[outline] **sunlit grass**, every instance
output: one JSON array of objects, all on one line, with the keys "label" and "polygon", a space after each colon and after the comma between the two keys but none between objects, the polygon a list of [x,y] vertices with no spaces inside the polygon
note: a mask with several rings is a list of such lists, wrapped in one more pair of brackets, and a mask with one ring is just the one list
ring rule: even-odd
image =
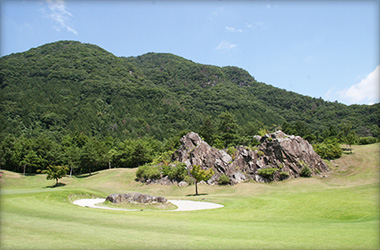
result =
[{"label": "sunlit grass", "polygon": [[[353,153],[332,162],[339,167],[334,167],[328,178],[303,178],[268,184],[252,183],[244,183],[233,186],[217,186],[199,185],[201,196],[194,196],[194,186],[183,187],[160,185],[145,185],[134,180],[135,169],[115,169],[100,171],[91,176],[83,176],[71,178],[65,177],[60,181],[67,185],[51,188],[55,181],[46,181],[44,174],[24,177],[5,170],[1,183],[1,249],[379,249],[379,144],[374,145],[355,146]],[[104,198],[111,193],[126,193],[139,192],[168,198],[202,200],[224,204],[222,209],[183,212],[157,211],[122,211],[104,210],[81,207],[71,204],[74,199],[100,197]]]}]

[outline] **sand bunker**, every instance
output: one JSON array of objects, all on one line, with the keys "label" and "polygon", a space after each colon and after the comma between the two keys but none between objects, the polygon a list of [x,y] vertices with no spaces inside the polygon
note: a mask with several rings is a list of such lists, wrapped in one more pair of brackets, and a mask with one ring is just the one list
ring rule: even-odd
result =
[{"label": "sand bunker", "polygon": [[[213,209],[225,207],[222,205],[214,203],[197,201],[183,200],[169,200],[167,201],[177,206],[177,209],[170,211],[193,211],[198,210]],[[72,204],[78,205],[84,207],[96,208],[101,209],[115,210],[134,211],[139,211],[137,210],[130,209],[116,208],[106,207],[95,205],[101,203],[102,203],[106,200],[103,198],[98,198],[94,199],[85,199],[75,200]]]}]

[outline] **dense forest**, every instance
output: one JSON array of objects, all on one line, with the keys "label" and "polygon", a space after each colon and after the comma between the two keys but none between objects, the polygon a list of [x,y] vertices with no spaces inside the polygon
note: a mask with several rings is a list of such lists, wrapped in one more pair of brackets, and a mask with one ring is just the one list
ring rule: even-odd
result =
[{"label": "dense forest", "polygon": [[171,54],[150,53],[136,57],[117,57],[97,46],[73,41],[61,41],[34,48],[22,53],[13,54],[0,58],[0,130],[0,168],[16,171],[34,172],[45,169],[50,165],[66,165],[75,173],[89,172],[110,167],[135,167],[151,161],[163,153],[175,149],[181,135],[189,131],[199,132],[211,145],[221,148],[242,144],[254,144],[253,135],[281,129],[286,133],[303,136],[317,146],[322,143],[372,143],[380,138],[380,104],[370,105],[347,105],[301,95],[258,82],[245,70],[233,66],[221,67],[199,64]]}]

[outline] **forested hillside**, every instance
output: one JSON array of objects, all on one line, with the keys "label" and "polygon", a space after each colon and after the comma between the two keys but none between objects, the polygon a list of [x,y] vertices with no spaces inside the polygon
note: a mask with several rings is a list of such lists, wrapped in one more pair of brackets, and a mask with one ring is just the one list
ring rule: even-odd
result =
[{"label": "forested hillside", "polygon": [[[131,167],[149,161],[157,154],[174,147],[178,136],[185,131],[195,131],[208,138],[210,144],[226,145],[247,142],[248,138],[260,131],[282,128],[285,132],[305,136],[311,141],[320,142],[329,137],[337,136],[340,125],[345,124],[360,137],[380,137],[380,104],[347,106],[301,95],[258,82],[245,70],[235,67],[220,67],[199,64],[171,54],[150,53],[136,57],[117,57],[97,46],[73,41],[60,41],[32,49],[26,52],[5,56],[0,59],[1,71],[0,70],[1,101],[0,112],[1,168],[19,169],[23,166],[33,166],[31,171],[45,167],[49,164],[63,164],[75,166],[93,166],[99,168],[107,167],[112,160],[118,166]],[[108,157],[92,160],[88,150],[85,162],[82,151],[92,143],[92,148],[99,151],[102,144],[104,154],[108,153]],[[25,163],[25,157],[33,150],[29,158],[38,158],[35,164]],[[70,147],[77,148],[78,152],[69,160],[68,154]],[[145,152],[146,157],[137,157],[139,150]],[[53,150],[57,150],[49,156],[43,156]],[[233,131],[233,136],[225,135]],[[48,146],[53,149],[40,149]]]}]

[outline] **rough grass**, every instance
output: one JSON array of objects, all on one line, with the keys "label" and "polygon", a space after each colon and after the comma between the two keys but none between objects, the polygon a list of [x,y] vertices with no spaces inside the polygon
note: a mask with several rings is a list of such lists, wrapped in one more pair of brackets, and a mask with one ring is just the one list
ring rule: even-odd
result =
[{"label": "rough grass", "polygon": [[[54,181],[46,181],[45,175],[23,176],[5,170],[1,182],[1,249],[335,249],[379,249],[379,144],[353,147],[353,154],[347,155],[330,163],[332,170],[327,179],[318,177],[295,179],[270,184],[244,183],[233,186],[217,186],[199,185],[201,196],[194,196],[194,186],[180,188],[175,186],[155,185],[145,185],[134,181],[135,169],[115,169],[100,171],[91,176],[84,176],[62,179],[63,186],[52,188]],[[202,200],[220,203],[226,207],[220,209],[185,212],[155,211],[122,211],[104,210],[80,207],[72,204],[74,199],[94,197],[106,197],[110,193],[138,192],[165,197],[171,199],[183,199]]]}]

